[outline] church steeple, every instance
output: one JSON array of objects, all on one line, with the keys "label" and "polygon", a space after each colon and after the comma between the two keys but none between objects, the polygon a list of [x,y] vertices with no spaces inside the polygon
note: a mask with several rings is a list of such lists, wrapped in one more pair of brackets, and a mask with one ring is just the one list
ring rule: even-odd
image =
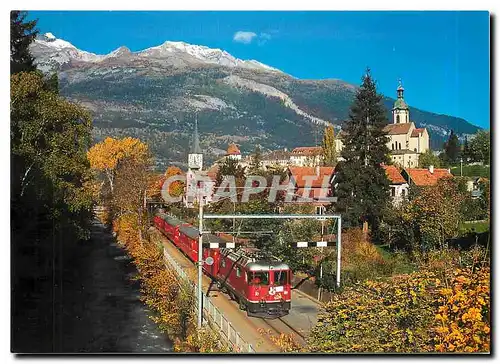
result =
[{"label": "church steeple", "polygon": [[403,89],[401,78],[399,80],[399,84],[397,90],[397,95],[398,99],[403,99],[404,87]]},{"label": "church steeple", "polygon": [[402,85],[401,79],[399,79],[397,91],[397,98],[392,109],[393,119],[394,124],[405,123],[410,123],[409,116],[409,108],[404,99],[404,89]]},{"label": "church steeple", "polygon": [[201,151],[200,145],[198,132],[198,128],[197,117],[195,120],[195,125],[193,137],[191,147],[190,153],[195,154],[202,154],[202,149]]},{"label": "church steeple", "polygon": [[190,150],[188,157],[188,165],[189,169],[196,170],[201,170],[203,165],[203,156],[199,140],[198,130],[197,117],[195,120],[195,126],[191,145]]}]

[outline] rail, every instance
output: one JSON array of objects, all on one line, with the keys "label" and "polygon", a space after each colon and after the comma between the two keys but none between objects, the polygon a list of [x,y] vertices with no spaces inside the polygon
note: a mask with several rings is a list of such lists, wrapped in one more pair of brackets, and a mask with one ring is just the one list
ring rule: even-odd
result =
[{"label": "rail", "polygon": [[[231,323],[218,308],[214,305],[209,297],[203,295],[204,324],[209,324],[212,328],[221,338],[225,343],[229,345],[238,352],[242,352],[255,353],[253,346],[245,341]],[[195,294],[197,286],[190,280],[187,274],[169,254],[166,248],[164,248],[164,255],[165,263],[173,269],[179,277],[183,278],[188,283]],[[195,303],[197,304],[199,298],[195,296]]]}]

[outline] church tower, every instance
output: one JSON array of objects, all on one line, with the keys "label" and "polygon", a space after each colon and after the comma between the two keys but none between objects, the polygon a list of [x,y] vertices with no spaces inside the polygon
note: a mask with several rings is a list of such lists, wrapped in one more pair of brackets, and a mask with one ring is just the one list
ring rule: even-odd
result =
[{"label": "church tower", "polygon": [[185,206],[189,208],[194,207],[194,203],[198,198],[199,189],[202,188],[202,183],[198,179],[198,173],[202,170],[203,166],[203,155],[200,146],[197,123],[197,119],[196,118],[193,137],[191,143],[190,149],[188,155],[188,170],[186,174],[186,183]]},{"label": "church tower", "polygon": [[197,118],[195,121],[195,127],[191,146],[190,151],[188,155],[188,168],[191,170],[201,171],[203,166],[203,155],[200,146],[198,131],[197,122]]},{"label": "church tower", "polygon": [[397,89],[397,99],[394,104],[392,111],[393,117],[393,123],[395,124],[406,123],[410,123],[409,114],[409,108],[405,101],[403,96],[404,90],[400,78],[399,85]]}]

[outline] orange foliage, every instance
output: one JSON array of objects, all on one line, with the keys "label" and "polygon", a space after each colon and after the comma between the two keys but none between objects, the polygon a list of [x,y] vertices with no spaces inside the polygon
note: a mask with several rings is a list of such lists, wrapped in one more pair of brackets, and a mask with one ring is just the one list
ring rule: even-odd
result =
[{"label": "orange foliage", "polygon": [[[185,183],[181,181],[175,181],[169,184],[169,194],[174,197],[177,197],[183,194],[184,190]],[[165,180],[173,176],[179,176],[183,175],[183,173],[181,169],[175,166],[171,166],[167,168],[167,169],[164,176],[165,176]]]}]

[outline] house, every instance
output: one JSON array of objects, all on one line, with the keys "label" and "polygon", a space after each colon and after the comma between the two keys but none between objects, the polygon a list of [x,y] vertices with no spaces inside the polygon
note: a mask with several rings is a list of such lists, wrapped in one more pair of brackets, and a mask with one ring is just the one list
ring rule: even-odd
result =
[{"label": "house", "polygon": [[291,159],[292,153],[286,149],[282,150],[278,150],[272,151],[262,156],[261,164],[263,169],[270,169],[276,167],[288,167],[291,163]]},{"label": "house", "polygon": [[439,169],[435,168],[431,165],[428,169],[420,168],[407,168],[403,169],[401,173],[403,177],[407,182],[411,186],[416,186],[420,187],[431,186],[436,185],[437,181],[443,178],[449,178],[453,177],[449,169]]},{"label": "house", "polygon": [[227,152],[225,156],[227,157],[225,158],[229,158],[240,161],[242,157],[241,152],[237,145],[233,143],[228,146]]},{"label": "house", "polygon": [[384,165],[383,167],[386,173],[386,175],[389,181],[390,191],[392,201],[393,205],[397,205],[401,203],[405,199],[408,194],[408,188],[409,186],[407,182],[403,177],[397,167],[393,165]]},{"label": "house", "polygon": [[322,158],[322,151],[323,153],[322,147],[318,146],[313,147],[298,147],[292,150],[290,157],[290,164],[296,166],[316,166],[321,164]]},{"label": "house", "polygon": [[471,193],[471,197],[474,198],[478,198],[481,196],[482,192],[482,188],[481,184],[488,181],[489,180],[483,177],[470,177],[472,178],[468,178],[466,182],[467,186],[467,191]]},{"label": "house", "polygon": [[[325,198],[331,196],[331,191],[330,182],[334,171],[334,167],[323,167],[317,166],[313,167],[291,166],[287,169],[288,177],[288,183],[294,186],[292,203],[306,203],[313,204],[316,208],[318,214],[319,210],[323,211],[325,206],[330,204],[330,201],[325,201]],[[302,198],[309,198],[313,201],[301,201]]]}]

